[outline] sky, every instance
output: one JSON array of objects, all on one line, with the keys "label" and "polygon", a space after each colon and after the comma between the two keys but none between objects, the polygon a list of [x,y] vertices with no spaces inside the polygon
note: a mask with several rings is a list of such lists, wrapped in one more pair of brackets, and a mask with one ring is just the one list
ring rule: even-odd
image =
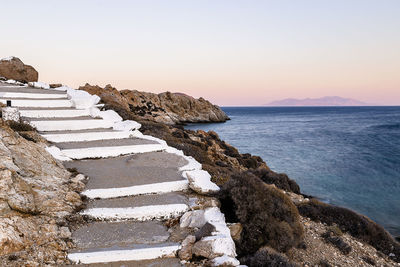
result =
[{"label": "sky", "polygon": [[203,97],[221,106],[240,106],[261,105],[284,98],[297,98],[335,96],[354,98],[369,103],[387,105],[400,105],[400,0],[316,0],[236,1],[208,0],[128,1],[116,0],[112,1],[92,0],[44,1],[0,0],[0,57],[16,56],[39,71],[39,80],[48,83],[59,82],[76,88],[87,83],[103,86],[111,84],[119,89],[134,89],[158,93],[163,91],[182,92],[197,97]]}]

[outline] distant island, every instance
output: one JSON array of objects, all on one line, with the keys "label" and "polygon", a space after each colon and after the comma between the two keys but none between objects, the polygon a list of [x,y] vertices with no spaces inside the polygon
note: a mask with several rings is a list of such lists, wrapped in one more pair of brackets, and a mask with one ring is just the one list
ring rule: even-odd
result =
[{"label": "distant island", "polygon": [[268,103],[266,106],[365,106],[370,105],[370,104],[353,99],[349,98],[344,98],[336,96],[326,96],[328,97],[315,98],[311,98],[299,99],[289,98]]}]

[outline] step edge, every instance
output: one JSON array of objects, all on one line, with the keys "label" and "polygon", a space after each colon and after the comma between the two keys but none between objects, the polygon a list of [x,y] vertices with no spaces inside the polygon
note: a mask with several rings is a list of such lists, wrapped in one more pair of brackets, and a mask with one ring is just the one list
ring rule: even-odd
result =
[{"label": "step edge", "polygon": [[122,261],[132,261],[149,260],[161,258],[169,258],[176,257],[176,253],[181,249],[181,245],[169,245],[171,246],[156,247],[133,249],[109,250],[102,251],[86,252],[82,252],[68,253],[67,258],[73,262],[86,264],[97,263],[115,262]]},{"label": "step edge", "polygon": [[157,194],[173,192],[178,192],[186,190],[189,188],[189,182],[185,179],[181,180],[166,182],[138,185],[127,187],[114,188],[92,189],[85,190],[80,194],[84,195],[90,199],[108,199],[113,198],[133,196],[144,195]]}]

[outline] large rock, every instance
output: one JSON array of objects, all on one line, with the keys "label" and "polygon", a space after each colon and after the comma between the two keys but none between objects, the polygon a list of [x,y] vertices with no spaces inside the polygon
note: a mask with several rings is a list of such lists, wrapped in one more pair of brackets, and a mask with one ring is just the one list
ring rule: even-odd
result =
[{"label": "large rock", "polygon": [[117,111],[125,119],[134,119],[122,115],[131,113],[135,116],[153,121],[171,124],[177,124],[193,122],[224,122],[230,118],[217,106],[202,98],[196,99],[183,93],[172,93],[168,92],[157,94],[145,92],[141,92],[136,90],[125,90],[119,91],[110,85],[103,88],[87,84],[78,88],[84,90],[92,94],[98,95],[107,108],[111,108]]},{"label": "large rock", "polygon": [[203,238],[199,241],[195,243],[192,249],[192,252],[194,255],[204,257],[209,259],[213,259],[217,257],[225,255],[231,257],[236,257],[235,246],[231,238],[224,236],[208,236]]},{"label": "large rock", "polygon": [[29,65],[25,65],[19,58],[13,57],[8,57],[10,58],[5,58],[0,60],[0,76],[8,79],[12,79],[18,81],[26,83],[29,82],[34,82],[38,81],[38,73],[33,67]]},{"label": "large rock", "polygon": [[79,195],[75,190],[83,189],[82,181],[85,177],[77,176],[70,180],[71,174],[45,150],[45,145],[39,142],[35,143],[25,139],[12,130],[0,119],[0,266],[25,266],[27,261],[33,261],[38,266],[50,265],[52,266],[66,264],[66,250],[70,248],[70,243],[65,239],[70,237],[70,232],[66,225],[66,216],[73,214],[76,208],[83,204]]}]

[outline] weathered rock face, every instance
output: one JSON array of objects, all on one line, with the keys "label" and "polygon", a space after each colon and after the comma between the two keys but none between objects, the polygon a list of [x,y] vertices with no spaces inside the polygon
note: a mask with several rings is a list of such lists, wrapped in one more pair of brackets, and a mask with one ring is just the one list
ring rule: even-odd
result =
[{"label": "weathered rock face", "polygon": [[11,79],[22,82],[26,83],[29,82],[34,82],[38,81],[38,73],[33,67],[29,65],[25,65],[19,58],[14,57],[10,57],[10,58],[1,59],[0,62],[0,76],[2,77],[6,77],[7,79]]},{"label": "weathered rock face", "polygon": [[43,143],[34,143],[23,138],[7,126],[4,122],[0,120],[0,265],[5,266],[15,265],[20,266],[31,261],[31,264],[60,264],[66,261],[66,250],[72,245],[68,240],[70,232],[66,226],[66,216],[71,214],[82,202],[78,193],[74,191],[74,183],[70,180],[71,174],[46,151]]},{"label": "weathered rock face", "polygon": [[142,118],[158,122],[162,122],[168,124],[177,124],[193,122],[224,122],[230,118],[217,106],[202,98],[196,99],[190,96],[184,94],[167,92],[159,94],[150,93],[133,90],[127,90],[119,91],[108,84],[104,89],[98,86],[92,86],[87,84],[78,88],[93,94],[100,96],[103,102],[117,106],[125,108],[135,115]]}]

